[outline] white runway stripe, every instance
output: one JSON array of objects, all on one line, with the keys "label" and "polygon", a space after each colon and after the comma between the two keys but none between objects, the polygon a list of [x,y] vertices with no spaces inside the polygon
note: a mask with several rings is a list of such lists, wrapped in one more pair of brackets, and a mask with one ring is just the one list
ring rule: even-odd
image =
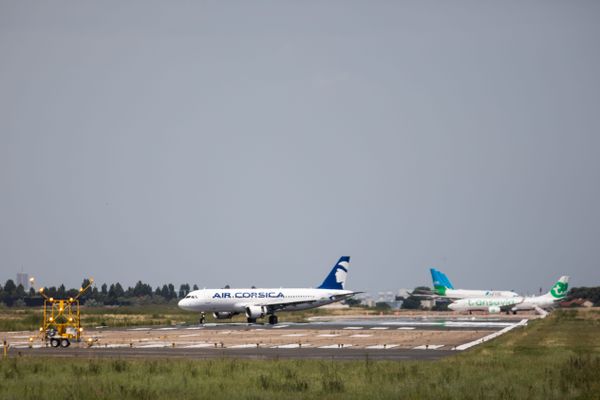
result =
[{"label": "white runway stripe", "polygon": [[423,345],[415,347],[413,348],[416,349],[420,349],[424,350],[429,349],[437,349],[442,347],[445,345],[434,345],[431,344],[427,345]]},{"label": "white runway stripe", "polygon": [[349,327],[345,327],[342,329],[347,330],[359,330],[363,329],[362,327],[350,326]]},{"label": "white runway stripe", "polygon": [[309,344],[303,344],[301,345],[297,343],[292,343],[294,344],[287,344],[279,345],[271,347],[272,348],[290,349],[294,348],[298,348],[311,347],[311,345]]},{"label": "white runway stripe", "polygon": [[373,327],[369,329],[373,330],[386,330],[390,328],[388,327]]},{"label": "white runway stripe", "polygon": [[374,335],[371,334],[356,334],[349,336],[352,337],[359,338],[364,337],[370,337]]},{"label": "white runway stripe", "polygon": [[166,347],[170,346],[170,344],[162,342],[163,343],[151,343],[140,345],[135,346],[134,344],[134,347],[139,348],[159,348]]},{"label": "white runway stripe", "polygon": [[352,347],[352,345],[350,344],[344,344],[343,347],[342,347],[337,344],[333,345],[329,345],[317,347],[320,349],[333,349],[338,348],[340,349]]},{"label": "white runway stripe", "polygon": [[336,337],[341,335],[339,334],[320,334],[316,336],[320,337]]},{"label": "white runway stripe", "polygon": [[255,348],[258,346],[255,344],[239,344],[241,345],[237,345],[229,346],[230,349],[238,349],[251,348]]},{"label": "white runway stripe", "polygon": [[214,347],[214,344],[210,343],[198,343],[200,344],[195,344],[182,347],[185,348],[191,348],[189,349],[196,348],[201,348]]},{"label": "white runway stripe", "polygon": [[389,349],[394,348],[400,346],[397,344],[390,344],[388,345],[375,345],[365,347],[368,349]]},{"label": "white runway stripe", "polygon": [[272,327],[274,328],[272,329],[279,329],[289,327],[289,325],[277,325]]},{"label": "white runway stripe", "polygon": [[300,333],[297,333],[293,334],[286,334],[281,336],[288,337],[300,337],[307,336],[307,334]]},{"label": "white runway stripe", "polygon": [[501,335],[519,326],[523,326],[527,324],[528,320],[523,318],[521,321],[505,328],[499,331],[493,333],[484,337],[471,342],[466,343],[462,345],[455,347],[455,350],[463,350],[467,349],[476,345],[492,339]]},{"label": "white runway stripe", "polygon": [[414,330],[417,328],[413,327],[399,327],[401,328],[397,328],[397,330]]}]

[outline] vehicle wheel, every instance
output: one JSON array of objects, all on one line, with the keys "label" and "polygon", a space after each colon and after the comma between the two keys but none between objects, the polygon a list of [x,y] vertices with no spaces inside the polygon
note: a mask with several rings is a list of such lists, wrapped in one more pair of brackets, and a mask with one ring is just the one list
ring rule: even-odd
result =
[{"label": "vehicle wheel", "polygon": [[50,340],[50,345],[55,348],[59,347],[60,343],[61,342],[57,339],[54,339],[54,338]]},{"label": "vehicle wheel", "polygon": [[278,317],[275,315],[270,315],[269,318],[269,324],[274,325],[278,323]]},{"label": "vehicle wheel", "polygon": [[247,318],[247,322],[250,323],[256,323],[256,318]]},{"label": "vehicle wheel", "polygon": [[70,341],[67,339],[63,339],[60,341],[60,345],[62,348],[66,348],[70,346]]}]

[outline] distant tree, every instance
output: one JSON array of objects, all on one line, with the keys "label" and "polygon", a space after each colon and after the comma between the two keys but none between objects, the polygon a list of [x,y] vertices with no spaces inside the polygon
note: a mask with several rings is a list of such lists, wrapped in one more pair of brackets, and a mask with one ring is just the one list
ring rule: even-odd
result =
[{"label": "distant tree", "polygon": [[57,298],[65,298],[66,296],[66,289],[64,284],[61,284],[58,289],[56,295]]},{"label": "distant tree", "polygon": [[410,296],[404,300],[401,307],[403,309],[419,309],[421,304],[420,303],[420,299],[416,297],[412,296]]},{"label": "distant tree", "polygon": [[177,293],[176,293],[174,285],[170,283],[169,285],[168,283],[168,297],[169,299],[173,299],[177,297]]},{"label": "distant tree", "polygon": [[180,285],[179,294],[179,298],[184,298],[190,291],[190,285],[188,284],[182,284]]},{"label": "distant tree", "polygon": [[169,289],[168,285],[164,284],[161,291],[161,296],[166,299],[169,299]]},{"label": "distant tree", "polygon": [[13,294],[14,294],[16,290],[16,286],[13,280],[12,279],[8,279],[10,280],[7,280],[4,286],[4,292],[5,292],[12,295]]},{"label": "distant tree", "polygon": [[108,294],[108,290],[107,285],[106,283],[103,283],[101,287],[101,291],[102,295],[106,296]]},{"label": "distant tree", "polygon": [[567,300],[571,300],[580,298],[591,301],[595,306],[600,306],[600,287],[574,287],[568,292]]},{"label": "distant tree", "polygon": [[142,283],[141,281],[138,281],[135,286],[133,290],[133,294],[135,297],[146,296],[151,296],[152,294],[152,289],[150,285]]},{"label": "distant tree", "polygon": [[24,299],[26,295],[25,290],[22,284],[19,284],[16,289],[15,292],[15,297],[18,299]]},{"label": "distant tree", "polygon": [[345,300],[344,299],[344,303],[351,307],[358,306],[362,305],[361,304],[361,300],[353,298],[349,298]]},{"label": "distant tree", "polygon": [[194,284],[193,286],[193,290],[199,290],[199,288],[197,284]]}]

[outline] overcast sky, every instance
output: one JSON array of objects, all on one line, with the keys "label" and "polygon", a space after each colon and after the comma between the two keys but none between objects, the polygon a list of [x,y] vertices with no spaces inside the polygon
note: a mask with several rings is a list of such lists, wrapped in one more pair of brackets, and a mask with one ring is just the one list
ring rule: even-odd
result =
[{"label": "overcast sky", "polygon": [[348,288],[375,292],[432,283],[428,270],[432,265],[447,272],[458,288],[512,289],[530,293],[549,286],[562,274],[570,274],[572,286],[600,285],[600,2],[594,1],[409,1],[51,1],[0,1],[0,282],[24,269],[44,285],[78,286],[84,277],[93,276],[97,282],[197,283],[200,287],[245,286],[313,286],[320,283],[340,255],[352,256]]}]

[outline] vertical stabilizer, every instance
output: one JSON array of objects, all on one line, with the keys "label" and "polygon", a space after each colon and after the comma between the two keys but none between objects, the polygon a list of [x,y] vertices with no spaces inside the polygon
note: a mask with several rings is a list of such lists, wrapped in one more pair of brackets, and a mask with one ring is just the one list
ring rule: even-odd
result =
[{"label": "vertical stabilizer", "polygon": [[321,289],[328,289],[343,290],[344,288],[349,266],[350,258],[349,256],[342,256],[338,261],[322,283],[318,288]]}]

